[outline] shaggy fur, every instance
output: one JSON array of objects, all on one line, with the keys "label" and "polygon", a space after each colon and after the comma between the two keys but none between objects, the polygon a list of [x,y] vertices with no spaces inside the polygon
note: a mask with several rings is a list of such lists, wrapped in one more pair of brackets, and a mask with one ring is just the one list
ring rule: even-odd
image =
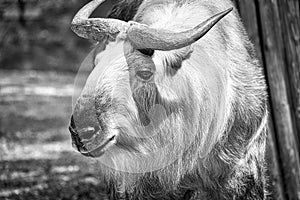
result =
[{"label": "shaggy fur", "polygon": [[[264,159],[266,134],[266,125],[268,114],[266,104],[266,86],[261,67],[255,57],[254,50],[235,10],[223,19],[203,38],[186,48],[170,51],[155,51],[152,57],[133,49],[126,41],[118,40],[109,43],[105,41],[98,45],[94,59],[95,67],[88,80],[74,110],[74,116],[78,126],[99,122],[103,135],[109,135],[118,129],[118,140],[114,146],[102,157],[114,165],[115,170],[101,165],[100,172],[106,176],[108,196],[112,199],[151,199],[230,200],[234,199],[255,200],[265,200],[265,163]],[[181,31],[190,29],[209,17],[234,5],[228,0],[143,0],[122,0],[114,7],[110,16],[124,20],[134,20],[152,27]],[[150,172],[139,172],[140,167],[159,165],[159,161],[153,163],[146,159],[137,156],[137,152],[147,155],[155,149],[160,150],[164,162],[172,154],[181,155],[174,161],[164,167]],[[132,75],[141,66],[155,67],[155,78],[152,82],[145,84]],[[103,138],[96,138],[94,144],[87,148],[92,149]],[[171,143],[170,148],[161,150],[166,143]],[[162,109],[153,109],[158,104]],[[156,113],[152,110],[162,110]]]}]

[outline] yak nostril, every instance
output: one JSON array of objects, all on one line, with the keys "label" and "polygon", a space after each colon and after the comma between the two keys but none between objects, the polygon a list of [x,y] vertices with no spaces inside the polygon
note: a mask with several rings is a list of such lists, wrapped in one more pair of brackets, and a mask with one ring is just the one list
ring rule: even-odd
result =
[{"label": "yak nostril", "polygon": [[101,128],[95,124],[95,126],[87,126],[83,128],[81,128],[81,125],[83,124],[78,124],[78,126],[75,125],[75,123],[73,115],[72,114],[70,121],[69,130],[71,134],[73,145],[79,150],[77,151],[84,150],[85,150],[85,146],[88,142],[89,143],[95,139],[98,134],[99,130],[101,130]]},{"label": "yak nostril", "polygon": [[72,144],[74,148],[76,147],[79,152],[82,149],[86,150],[85,149],[85,147],[78,135],[78,133],[70,126],[69,125],[69,130],[71,134],[72,142]]},{"label": "yak nostril", "polygon": [[94,136],[95,138],[95,136],[100,129],[99,127],[89,127],[81,129],[78,132],[83,141],[92,139]]},{"label": "yak nostril", "polygon": [[144,80],[148,80],[153,76],[153,72],[148,70],[140,70],[142,71],[138,71],[137,70],[136,75]]}]

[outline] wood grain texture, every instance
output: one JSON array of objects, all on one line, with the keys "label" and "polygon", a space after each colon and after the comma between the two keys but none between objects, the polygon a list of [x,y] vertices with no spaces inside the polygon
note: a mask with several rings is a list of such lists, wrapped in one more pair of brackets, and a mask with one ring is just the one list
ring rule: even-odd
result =
[{"label": "wood grain texture", "polygon": [[290,90],[292,106],[292,111],[293,119],[297,128],[297,132],[295,132],[295,136],[297,140],[298,148],[298,153],[300,150],[299,142],[300,134],[300,13],[299,0],[278,0],[278,5],[281,9],[280,10],[280,19],[282,26],[283,32],[282,30],[282,35],[284,42],[284,46],[286,66],[288,74],[288,79],[290,86]]},{"label": "wood grain texture", "polygon": [[284,188],[288,199],[295,200],[300,199],[300,172],[299,155],[295,133],[296,133],[296,129],[292,119],[292,112],[291,110],[292,106],[289,97],[289,86],[287,78],[287,71],[284,56],[284,41],[282,37],[282,27],[279,16],[279,9],[277,1],[265,0],[258,1],[260,20],[261,18],[262,37],[263,53],[270,90],[272,112],[274,117],[276,136],[278,144],[281,168],[283,173]]},{"label": "wood grain texture", "polygon": [[[284,193],[284,188],[282,178],[281,167],[279,162],[278,147],[276,140],[276,134],[274,128],[274,122],[270,116],[269,121],[269,125],[267,149],[267,157],[266,155],[267,163],[267,174],[269,178],[268,182],[267,191],[270,193],[268,197],[271,199],[282,200],[286,200]],[[263,60],[263,56],[261,43],[260,32],[261,34],[260,25],[260,18],[257,12],[257,5],[254,0],[238,0],[238,6],[243,23],[251,41],[254,45],[256,53],[261,65],[264,64]],[[266,69],[265,72],[266,75]]]},{"label": "wood grain texture", "polygon": [[279,157],[278,146],[276,141],[276,137],[274,127],[274,123],[271,117],[270,117],[268,125],[268,130],[269,130],[268,134],[267,151],[266,159],[267,161],[267,168],[268,182],[267,191],[269,194],[268,196],[270,200],[288,200],[285,194],[281,168],[280,158]]}]

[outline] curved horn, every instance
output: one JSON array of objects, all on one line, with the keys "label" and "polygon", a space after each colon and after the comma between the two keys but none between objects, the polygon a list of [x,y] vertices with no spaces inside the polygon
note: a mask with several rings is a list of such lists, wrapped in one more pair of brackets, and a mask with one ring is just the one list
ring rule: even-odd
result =
[{"label": "curved horn", "polygon": [[71,26],[72,31],[76,33],[78,36],[89,39],[93,39],[98,41],[102,41],[104,36],[109,36],[115,39],[119,33],[127,30],[128,28],[128,23],[116,19],[94,18],[89,18],[89,17],[96,8],[106,0],[93,0],[86,5],[77,12],[72,21]]},{"label": "curved horn", "polygon": [[233,10],[233,8],[230,8],[213,16],[192,29],[183,32],[177,33],[165,30],[151,28],[146,25],[139,24],[133,22],[129,28],[127,34],[128,38],[136,49],[142,49],[165,50],[163,51],[178,49],[190,45],[204,36],[216,23]]}]

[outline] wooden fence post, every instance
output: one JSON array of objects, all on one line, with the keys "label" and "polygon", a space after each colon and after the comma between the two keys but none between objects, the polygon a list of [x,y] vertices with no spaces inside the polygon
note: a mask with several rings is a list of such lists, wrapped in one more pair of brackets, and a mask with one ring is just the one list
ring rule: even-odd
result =
[{"label": "wooden fence post", "polygon": [[[267,174],[269,177],[267,191],[270,193],[269,198],[276,200],[286,200],[284,193],[283,184],[281,176],[282,176],[280,166],[278,152],[278,148],[276,142],[276,136],[274,128],[274,123],[270,115],[268,128],[269,127],[267,151],[267,158],[266,156],[268,166],[267,167]],[[257,6],[254,0],[242,0],[238,1],[240,13],[243,22],[250,39],[253,43],[255,47],[256,52],[261,65],[263,65],[263,59],[260,34],[260,28],[259,24],[260,24],[259,18],[257,11]]]},{"label": "wooden fence post", "polygon": [[278,6],[280,7],[279,11],[282,28],[282,35],[284,42],[285,57],[289,83],[290,83],[290,90],[292,106],[292,112],[295,122],[297,128],[297,132],[295,134],[297,140],[298,148],[298,152],[300,152],[300,143],[299,145],[300,139],[300,13],[299,0],[278,0]]},{"label": "wooden fence post", "polygon": [[297,144],[297,140],[295,136],[296,130],[292,118],[291,106],[288,95],[288,85],[286,67],[284,60],[284,50],[281,25],[279,15],[279,10],[277,2],[273,0],[259,0],[258,3],[259,12],[261,23],[263,52],[264,61],[268,78],[270,91],[272,112],[274,117],[276,137],[278,142],[279,152],[282,169],[285,192],[289,200],[296,200],[300,199],[300,169],[299,156]]}]

